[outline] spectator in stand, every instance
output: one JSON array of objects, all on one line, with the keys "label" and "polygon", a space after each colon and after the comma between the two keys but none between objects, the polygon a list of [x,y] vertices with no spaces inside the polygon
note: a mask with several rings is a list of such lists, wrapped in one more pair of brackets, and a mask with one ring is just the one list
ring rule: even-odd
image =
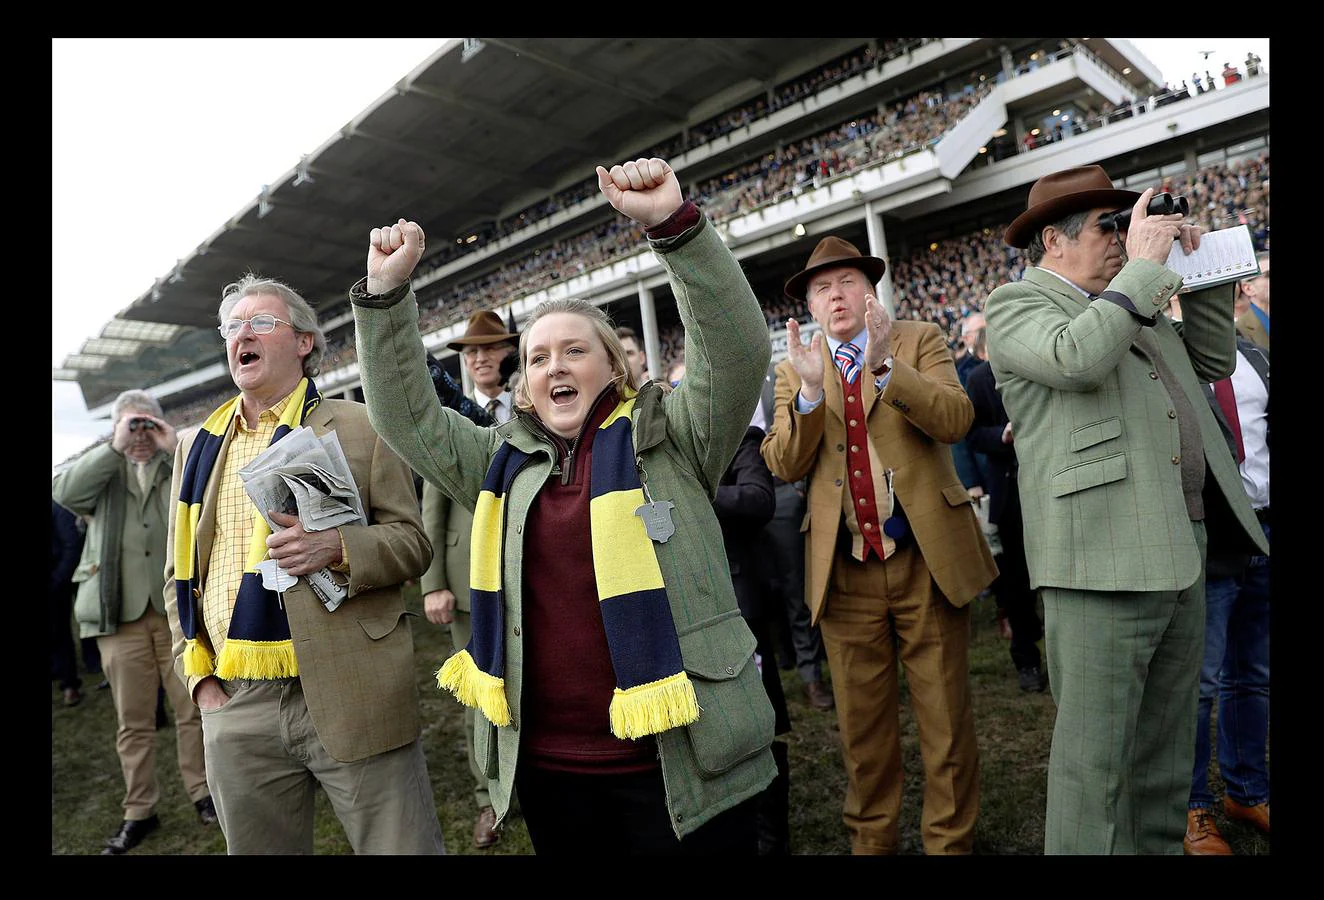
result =
[{"label": "spectator in stand", "polygon": [[[315,792],[321,786],[355,854],[442,854],[444,845],[422,746],[412,638],[402,593],[403,582],[421,576],[431,558],[410,470],[370,427],[363,404],[321,397],[315,384],[326,342],[316,314],[303,297],[279,281],[250,274],[225,287],[217,312],[231,377],[239,391],[178,444],[171,488],[180,513],[171,520],[165,590],[177,680],[201,707],[209,777],[229,855],[313,853]],[[299,427],[321,437],[333,431],[362,500],[365,521],[309,532],[297,514],[256,508],[243,487],[240,469]],[[305,577],[322,572],[346,593],[340,604],[329,609]],[[270,560],[293,581],[281,587],[280,572],[257,568]]]},{"label": "spectator in stand", "polygon": [[[1222,504],[1239,524],[1239,540],[1267,554],[1267,546],[1211,413],[1198,384],[1227,376],[1234,365],[1231,287],[1218,286],[1193,292],[1180,329],[1160,313],[1182,280],[1163,265],[1178,239],[1186,254],[1199,245],[1200,230],[1177,215],[1147,215],[1153,193],[1116,190],[1103,168],[1093,164],[1043,176],[1031,187],[1026,209],[1005,232],[1008,245],[1026,250],[1030,265],[1021,281],[996,288],[985,305],[989,358],[1015,434],[1029,581],[1043,596],[1050,682],[1058,710],[1050,756],[1045,836],[1045,853],[1180,853],[1193,752],[1199,662],[1203,646],[1205,521]],[[1133,204],[1128,231],[1117,232],[1100,219],[1126,204]]]},{"label": "spectator in stand", "polygon": [[1249,51],[1245,60],[1246,72],[1247,77],[1253,77],[1260,74],[1260,68],[1261,58],[1252,51]]},{"label": "spectator in stand", "polygon": [[616,333],[621,342],[634,375],[636,383],[641,385],[649,379],[647,363],[647,357],[641,341],[637,334],[629,326],[620,326],[616,328]]},{"label": "spectator in stand", "polygon": [[969,373],[965,386],[974,410],[974,422],[966,440],[986,456],[989,490],[988,521],[997,527],[1001,552],[995,557],[999,572],[991,587],[1011,637],[1010,654],[1017,673],[1019,689],[1026,692],[1043,692],[1049,683],[1037,643],[1044,635],[1037,609],[1037,593],[1031,589],[1026,561],[1016,455],[1014,445],[1014,430],[996,388],[987,356],[985,329],[979,329],[974,352],[980,361]]},{"label": "spectator in stand", "polygon": [[[824,711],[835,707],[831,689],[822,681],[822,666],[825,656],[820,630],[812,621],[810,611],[805,601],[804,585],[805,543],[801,529],[806,509],[807,481],[787,482],[773,474],[775,505],[773,518],[763,529],[766,545],[771,548],[773,595],[780,599],[789,646],[787,654],[804,685],[806,697],[813,708]],[[762,423],[772,423],[775,413],[776,365],[770,365],[765,376],[760,401]]]},{"label": "spectator in stand", "polygon": [[745,431],[771,351],[764,322],[741,268],[663,160],[655,157],[597,169],[600,187],[610,205],[641,227],[670,279],[687,331],[687,377],[668,394],[654,381],[637,390],[612,325],[602,309],[580,300],[551,300],[535,308],[521,337],[518,413],[512,423],[487,430],[440,406],[429,380],[409,279],[424,249],[424,234],[413,221],[371,230],[367,275],[351,291],[366,401],[375,426],[425,479],[476,511],[471,570],[475,635],[467,649],[444,664],[437,680],[483,714],[476,739],[479,758],[488,759],[489,787],[499,823],[506,818],[514,791],[538,855],[756,854],[757,795],[774,780],[773,711],[752,659],[756,639],[741,618],[724,559],[709,565],[721,532],[710,500]]},{"label": "spectator in stand", "polygon": [[1255,345],[1266,350],[1270,347],[1270,321],[1269,317],[1270,297],[1270,272],[1269,253],[1265,251],[1257,254],[1260,271],[1258,276],[1237,283],[1237,294],[1248,307],[1247,311],[1238,317],[1235,324],[1238,330]]},{"label": "spectator in stand", "polygon": [[1226,61],[1222,71],[1223,82],[1225,87],[1230,86],[1241,80],[1241,76],[1236,67]]},{"label": "spectator in stand", "polygon": [[863,255],[851,243],[831,235],[818,243],[804,268],[784,286],[787,296],[806,303],[822,330],[805,347],[796,318],[788,320],[788,358],[777,367],[775,416],[762,450],[772,472],[789,482],[809,476],[806,597],[827,649],[848,780],[843,816],[854,854],[889,854],[897,852],[903,780],[899,727],[897,660],[904,665],[920,732],[924,773],[923,843],[928,854],[972,853],[978,804],[978,752],[968,686],[969,602],[991,582],[997,571],[947,447],[966,434],[974,417],[941,331],[933,325],[892,321],[872,291],[886,268],[883,259]]},{"label": "spectator in stand", "polygon": [[163,601],[162,574],[167,564],[167,532],[174,508],[169,500],[170,457],[178,441],[176,430],[163,419],[159,402],[145,390],[121,392],[112,405],[112,440],[89,451],[53,479],[53,497],[61,506],[88,519],[89,525],[75,579],[80,583],[74,611],[82,636],[96,636],[102,664],[110,685],[117,718],[116,747],[125,781],[124,816],[118,830],[106,842],[102,855],[125,854],[161,826],[157,808],[161,794],[156,771],[157,694],[163,685],[175,714],[178,767],[185,789],[203,824],[215,824],[218,816],[210,794],[199,710],[172,671],[169,628]]},{"label": "spectator in stand", "polygon": [[[468,646],[472,635],[469,537],[473,528],[474,513],[462,504],[454,502],[429,481],[422,484],[422,513],[424,528],[434,551],[431,564],[420,580],[425,616],[433,625],[448,625],[454,654]],[[498,425],[510,420],[515,410],[506,382],[507,358],[516,352],[518,335],[507,330],[496,313],[489,310],[473,314],[463,335],[447,345],[458,351],[474,385],[474,400]],[[489,791],[486,767],[480,764],[475,753],[475,711],[467,706],[464,711],[464,735],[469,768],[474,780],[474,796],[478,812],[473,829],[473,844],[480,849],[495,845],[500,839]]]},{"label": "spectator in stand", "polygon": [[51,500],[51,558],[50,587],[48,600],[51,625],[52,677],[58,681],[65,707],[77,706],[83,699],[80,689],[83,680],[79,677],[71,628],[75,584],[72,579],[83,549],[84,535],[80,529],[77,516]]}]

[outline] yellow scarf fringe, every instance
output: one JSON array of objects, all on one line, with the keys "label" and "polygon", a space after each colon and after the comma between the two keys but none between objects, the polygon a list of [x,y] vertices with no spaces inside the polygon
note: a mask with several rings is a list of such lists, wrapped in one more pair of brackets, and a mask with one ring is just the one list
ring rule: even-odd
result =
[{"label": "yellow scarf fringe", "polygon": [[504,688],[504,679],[495,677],[479,669],[467,650],[462,650],[449,658],[436,673],[437,683],[440,688],[451,691],[459,702],[467,706],[479,709],[489,721],[498,726],[508,726],[512,720]]},{"label": "yellow scarf fringe", "polygon": [[697,719],[700,712],[692,684],[683,671],[662,679],[625,690],[615,689],[609,712],[612,733],[618,738],[633,739],[689,724]]},{"label": "yellow scarf fringe", "polygon": [[208,648],[195,639],[187,639],[183,655],[184,674],[190,676],[205,676],[213,674],[214,668],[214,659]]},{"label": "yellow scarf fringe", "polygon": [[273,642],[230,639],[223,646],[217,661],[215,674],[222,679],[246,678],[253,679],[270,679],[292,677],[299,675],[297,661],[291,640]]}]

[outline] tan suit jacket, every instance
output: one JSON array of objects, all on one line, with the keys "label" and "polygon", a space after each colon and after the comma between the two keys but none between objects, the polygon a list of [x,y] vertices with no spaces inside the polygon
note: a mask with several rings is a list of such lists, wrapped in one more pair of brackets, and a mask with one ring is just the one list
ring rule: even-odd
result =
[{"label": "tan suit jacket", "polygon": [[[892,327],[893,374],[881,395],[876,392],[872,376],[863,374],[861,390],[869,434],[881,464],[894,470],[893,489],[908,518],[915,540],[938,588],[953,605],[963,607],[995,578],[997,571],[965,488],[956,473],[949,445],[964,437],[973,421],[973,408],[959,381],[952,358],[937,324],[898,320]],[[801,380],[788,360],[777,365],[775,417],[761,450],[772,472],[789,483],[808,476],[808,509],[802,531],[806,532],[806,601],[816,624],[821,614],[836,553],[846,479],[846,428],[842,385],[825,339],[822,344],[825,400],[811,412],[803,415],[794,411]]]},{"label": "tan suit jacket", "polygon": [[[334,429],[351,469],[370,524],[340,528],[350,564],[349,598],[333,613],[329,614],[303,578],[283,595],[302,686],[318,738],[335,759],[347,763],[406,745],[420,735],[419,703],[413,668],[413,643],[401,590],[403,582],[421,575],[431,559],[431,547],[424,534],[411,472],[370,427],[364,405],[350,401],[324,399],[304,420],[319,436]],[[214,535],[220,476],[234,431],[230,426],[205,491],[198,529],[199,583],[205,585]],[[185,644],[177,611],[172,550],[166,566],[165,600],[172,634],[176,670],[192,693],[201,677],[184,675],[181,658]],[[170,497],[177,504],[181,474],[198,430],[181,438],[176,454]],[[174,546],[174,519],[172,515],[167,547]],[[199,640],[213,646],[200,621]]]},{"label": "tan suit jacket", "polygon": [[1248,310],[1235,320],[1235,326],[1246,338],[1256,345],[1266,350],[1270,349],[1270,337],[1253,308]]}]

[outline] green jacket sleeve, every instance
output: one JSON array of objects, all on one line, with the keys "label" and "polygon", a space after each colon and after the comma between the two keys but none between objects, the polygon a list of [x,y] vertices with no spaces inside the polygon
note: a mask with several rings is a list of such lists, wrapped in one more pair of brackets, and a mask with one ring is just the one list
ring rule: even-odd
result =
[{"label": "green jacket sleeve", "polygon": [[492,453],[502,438],[494,429],[480,427],[440,403],[426,366],[425,350],[419,330],[417,300],[407,284],[383,295],[366,294],[363,278],[349,293],[355,317],[357,352],[369,420],[391,449],[425,480],[472,511]]}]

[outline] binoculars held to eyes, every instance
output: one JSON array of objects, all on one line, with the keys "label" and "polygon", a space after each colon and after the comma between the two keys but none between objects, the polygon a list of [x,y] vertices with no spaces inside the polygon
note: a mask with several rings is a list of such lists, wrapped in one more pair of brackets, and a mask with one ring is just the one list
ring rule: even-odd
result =
[{"label": "binoculars held to eyes", "polygon": [[[1189,214],[1189,201],[1183,196],[1173,197],[1170,193],[1164,192],[1153,196],[1147,207],[1147,215],[1166,215],[1178,213],[1184,216]],[[1128,229],[1133,209],[1128,208],[1110,213],[1100,217],[1099,226],[1107,231],[1119,231]]]},{"label": "binoculars held to eyes", "polygon": [[155,430],[158,426],[154,421],[144,418],[135,418],[130,420],[129,427],[130,432],[136,432],[140,430],[146,431]]}]

